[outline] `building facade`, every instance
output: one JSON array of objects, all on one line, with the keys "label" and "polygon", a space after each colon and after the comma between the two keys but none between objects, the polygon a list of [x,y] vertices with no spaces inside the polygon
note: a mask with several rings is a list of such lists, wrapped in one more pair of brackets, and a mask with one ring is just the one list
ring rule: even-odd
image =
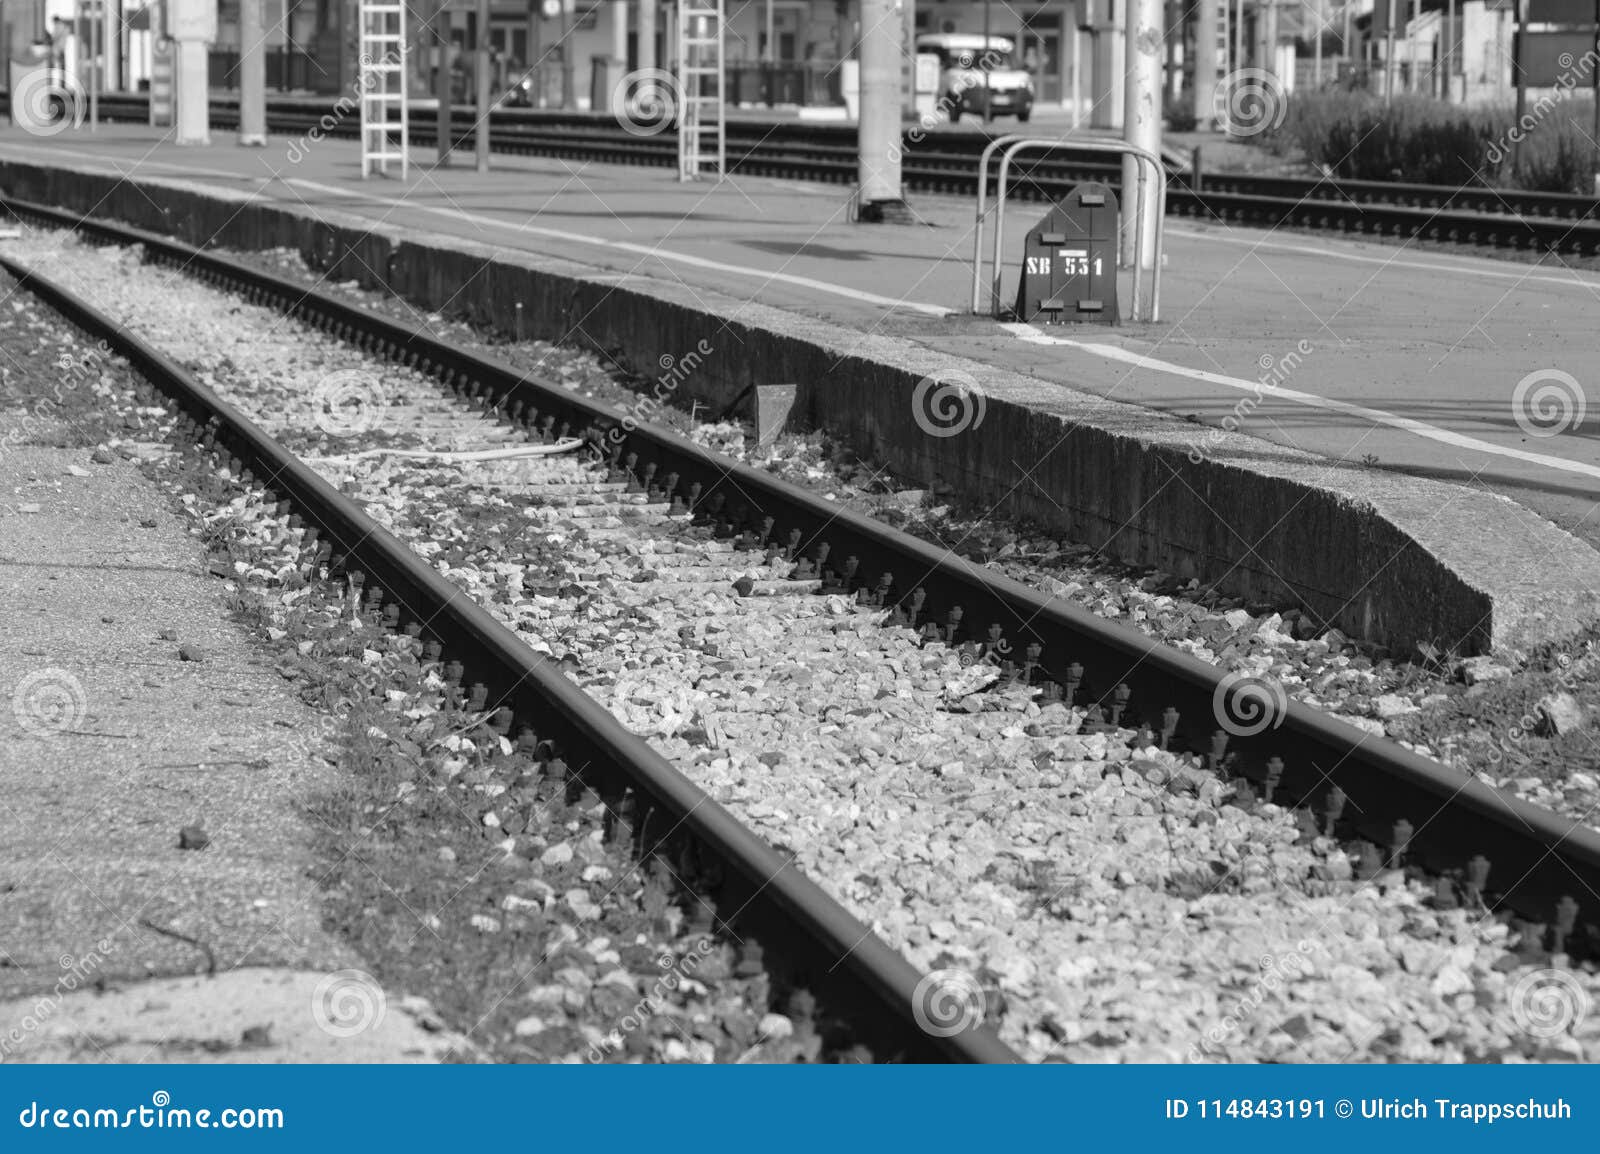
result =
[{"label": "building facade", "polygon": [[[654,62],[670,69],[674,57],[676,6],[668,0],[566,0],[566,4],[536,0],[491,0],[490,35],[498,81],[509,83],[534,70],[543,105],[559,105],[563,98],[563,70],[571,68],[573,104],[581,109],[591,106],[596,77],[638,68],[642,58],[638,37],[640,2],[656,4]],[[842,105],[839,63],[853,56],[859,32],[859,0],[750,0],[729,3],[725,47],[731,100],[741,104]],[[1040,103],[1070,103],[1075,79],[1089,72],[1098,38],[1102,72],[1122,57],[1109,43],[1124,0],[1042,0],[985,4],[972,0],[914,0],[915,32],[984,32],[986,7],[990,34],[1010,38],[1018,45],[1018,58],[1034,71]],[[293,64],[269,69],[285,83],[270,86],[338,92],[354,81],[356,0],[269,0],[268,26],[276,31],[270,52],[291,57]],[[448,0],[444,7],[451,43],[446,52],[452,73],[469,79],[476,33],[476,0]],[[435,10],[426,3],[417,5],[411,27],[414,54],[413,88],[428,87],[437,62],[437,42],[427,30]],[[213,84],[228,87],[238,49],[238,0],[221,0],[219,39],[214,60]],[[1104,33],[1079,32],[1080,24],[1094,19],[1097,4]]]}]

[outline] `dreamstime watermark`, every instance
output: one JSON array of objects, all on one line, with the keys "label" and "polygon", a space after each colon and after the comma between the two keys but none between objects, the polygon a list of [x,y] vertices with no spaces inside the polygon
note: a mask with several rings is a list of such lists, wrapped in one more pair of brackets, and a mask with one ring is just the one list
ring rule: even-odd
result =
[{"label": "dreamstime watermark", "polygon": [[1490,144],[1486,151],[1487,159],[1496,166],[1502,163],[1515,146],[1523,141],[1557,106],[1570,98],[1575,89],[1592,87],[1591,76],[1599,60],[1592,48],[1577,58],[1565,51],[1559,55],[1556,62],[1561,71],[1553,85],[1554,93],[1542,95],[1512,126],[1505,135]]},{"label": "dreamstime watermark", "polygon": [[1278,128],[1286,116],[1288,104],[1287,93],[1280,78],[1272,72],[1257,68],[1242,68],[1228,73],[1219,79],[1213,93],[1214,118],[1232,136],[1249,137]]},{"label": "dreamstime watermark", "polygon": [[365,370],[347,369],[334,371],[320,379],[314,389],[312,398],[316,410],[314,418],[316,425],[327,434],[341,437],[363,434],[377,428],[381,421],[386,400],[382,385]]},{"label": "dreamstime watermark", "polygon": [[978,980],[967,971],[957,968],[941,968],[929,972],[920,979],[913,992],[913,1017],[919,1028],[932,1037],[943,1038],[951,1037],[982,1024],[986,1010],[985,994]]},{"label": "dreamstime watermark", "polygon": [[13,119],[29,134],[49,138],[82,124],[87,101],[85,88],[71,70],[41,66],[26,73],[15,82],[11,103]]},{"label": "dreamstime watermark", "polygon": [[928,436],[941,438],[953,436],[980,426],[986,414],[986,399],[974,378],[961,371],[950,371],[921,378],[914,388],[911,398],[914,422]]},{"label": "dreamstime watermark", "polygon": [[87,696],[79,680],[70,671],[57,667],[50,667],[25,675],[14,689],[12,696],[13,715],[24,732],[37,736],[48,736],[76,730],[87,714]]},{"label": "dreamstime watermark", "polygon": [[157,1089],[151,1096],[150,1104],[121,1109],[102,1106],[84,1107],[56,1106],[51,1103],[41,1104],[35,1099],[18,1114],[18,1124],[26,1129],[55,1129],[59,1130],[140,1129],[176,1130],[199,1129],[283,1129],[285,1125],[284,1110],[274,1107],[226,1107],[222,1109],[173,1107],[171,1093]]},{"label": "dreamstime watermark", "polygon": [[1589,995],[1577,978],[1566,970],[1546,968],[1533,971],[1523,976],[1510,991],[1509,1004],[1512,1018],[1518,1028],[1534,1038],[1549,1039],[1571,1032],[1587,1018],[1590,1007]]},{"label": "dreamstime watermark", "polygon": [[1223,732],[1235,737],[1248,738],[1281,726],[1287,712],[1287,695],[1282,685],[1272,679],[1246,676],[1238,673],[1230,673],[1221,680],[1214,691],[1212,704],[1214,719]]},{"label": "dreamstime watermark", "polygon": [[610,93],[610,110],[624,130],[633,136],[650,136],[660,134],[671,127],[683,102],[683,93],[678,81],[670,71],[657,68],[636,69],[621,77]]},{"label": "dreamstime watermark", "polygon": [[113,943],[102,938],[88,954],[76,957],[70,954],[62,954],[57,962],[62,972],[48,992],[40,996],[17,1023],[0,1036],[0,1060],[9,1057],[25,1042],[26,1038],[40,1029],[57,1010],[63,997],[90,983],[92,976],[115,950]]},{"label": "dreamstime watermark", "polygon": [[387,1000],[384,990],[372,975],[354,968],[336,971],[326,975],[314,989],[310,1006],[312,1017],[318,1027],[332,1037],[342,1039],[350,1038],[380,1026],[387,1012]]},{"label": "dreamstime watermark", "polygon": [[1537,438],[1553,437],[1581,427],[1587,412],[1587,399],[1584,389],[1572,375],[1557,369],[1539,369],[1527,374],[1514,387],[1511,400],[1514,420],[1524,433]]},{"label": "dreamstime watermark", "polygon": [[1222,1045],[1275,993],[1287,983],[1311,974],[1315,968],[1309,956],[1314,948],[1312,941],[1302,940],[1296,943],[1294,951],[1276,955],[1262,955],[1259,960],[1259,973],[1236,1005],[1218,1022],[1207,1030],[1202,1040],[1189,1046],[1188,1061],[1196,1062],[1215,1056]]},{"label": "dreamstime watermark", "polygon": [[623,1048],[626,1037],[643,1027],[649,1019],[659,1013],[664,1003],[687,981],[692,979],[694,972],[717,945],[708,937],[701,937],[695,944],[693,951],[680,958],[665,953],[657,959],[657,964],[664,972],[656,978],[650,989],[600,1042],[592,1046],[586,1056],[588,1063],[598,1063]]},{"label": "dreamstime watermark", "polygon": [[405,59],[411,54],[412,47],[408,42],[400,51],[388,50],[376,64],[368,53],[359,58],[358,77],[352,85],[351,92],[340,96],[330,112],[324,114],[306,134],[289,146],[285,156],[290,163],[297,164],[304,159],[314,145],[320,142],[354,112],[359,111],[362,100],[380,84],[383,73],[375,69],[388,69],[398,64],[403,67]]},{"label": "dreamstime watermark", "polygon": [[1256,360],[1260,373],[1250,394],[1236,402],[1231,413],[1222,418],[1221,427],[1210,429],[1203,440],[1190,447],[1187,456],[1192,464],[1201,464],[1209,455],[1213,446],[1226,435],[1238,431],[1263,400],[1265,391],[1279,387],[1297,371],[1306,356],[1315,351],[1315,346],[1303,338],[1289,353],[1276,357],[1269,353],[1263,353]]}]

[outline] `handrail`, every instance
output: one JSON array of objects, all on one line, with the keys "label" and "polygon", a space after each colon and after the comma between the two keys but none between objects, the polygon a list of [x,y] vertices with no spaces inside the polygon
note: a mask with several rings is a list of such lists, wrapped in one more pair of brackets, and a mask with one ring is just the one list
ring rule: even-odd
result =
[{"label": "handrail", "polygon": [[990,158],[997,148],[1027,138],[1022,134],[1008,134],[993,139],[985,147],[980,157],[977,192],[976,215],[976,224],[974,232],[974,267],[971,297],[971,311],[976,314],[979,310],[981,274],[982,244],[985,226],[987,181]]},{"label": "handrail", "polygon": [[1138,187],[1136,191],[1135,234],[1138,241],[1135,251],[1132,319],[1141,320],[1142,263],[1138,258],[1143,249],[1143,195],[1147,164],[1155,176],[1158,192],[1155,220],[1154,252],[1149,321],[1159,321],[1159,298],[1166,201],[1166,179],[1164,165],[1156,154],[1122,141],[1069,140],[1042,138],[1000,138],[985,149],[980,170],[978,237],[975,244],[973,279],[973,312],[977,312],[982,273],[981,243],[984,221],[981,209],[985,197],[988,158],[996,145],[1009,144],[1000,166],[994,212],[996,223],[992,260],[992,283],[990,312],[997,315],[1000,307],[1003,274],[1001,264],[1004,235],[1004,210],[1009,170],[1013,158],[1025,149],[1066,150],[1116,153],[1134,157],[1138,167]]}]

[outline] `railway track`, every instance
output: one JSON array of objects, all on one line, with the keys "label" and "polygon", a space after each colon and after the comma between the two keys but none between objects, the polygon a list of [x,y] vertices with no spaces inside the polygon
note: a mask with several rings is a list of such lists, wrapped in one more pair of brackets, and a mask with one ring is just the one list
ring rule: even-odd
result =
[{"label": "railway track", "polygon": [[0,267],[39,299],[126,360],[183,414],[182,426],[248,486],[257,483],[299,518],[306,553],[363,590],[369,612],[387,608],[386,624],[439,647],[434,654],[476,710],[498,712],[501,728],[519,734],[519,748],[535,751],[541,773],[564,778],[569,794],[588,790],[608,805],[613,836],[630,837],[639,859],[666,862],[673,876],[696,878],[694,889],[746,942],[759,941],[787,988],[815,991],[834,1013],[843,1013],[872,1054],[914,1061],[1010,1062],[1017,1056],[974,1019],[957,1030],[926,1030],[927,994],[922,975],[794,868],[793,861],[761,840],[568,681],[561,670],[469,598],[278,440],[156,348],[67,288],[0,254]]},{"label": "railway track", "polygon": [[[1357,851],[1363,878],[1401,871],[1426,880],[1438,908],[1484,908],[1520,918],[1532,939],[1577,957],[1595,954],[1596,912],[1579,901],[1600,886],[1600,835],[1272,693],[1269,684],[1234,679],[1123,627],[1070,607],[663,431],[623,424],[620,414],[549,383],[278,277],[153,235],[12,202],[16,215],[110,243],[143,245],[145,254],[433,379],[463,402],[494,436],[559,445],[570,435],[589,445],[591,464],[547,462],[494,484],[550,485],[541,504],[607,538],[627,537],[635,556],[665,554],[649,562],[647,582],[677,568],[691,601],[710,597],[740,575],[752,582],[743,599],[804,614],[807,600],[853,602],[883,618],[856,639],[864,646],[889,645],[887,660],[905,660],[909,637],[934,660],[982,670],[993,680],[981,691],[1065,706],[1082,736],[1167,754],[1168,781],[1198,770],[1227,785],[1245,811],[1291,810],[1304,836],[1329,835]],[[756,933],[774,943],[797,909],[826,943],[795,946],[808,959],[826,958],[858,924],[837,907],[825,918],[801,899],[828,901],[725,813],[706,824],[693,787],[632,738],[617,733],[608,715],[478,607],[447,596],[454,589],[387,536],[347,558],[405,605],[450,604],[428,626],[496,701],[502,698],[558,745],[600,758],[599,789],[635,789],[727,858],[743,852],[719,909],[765,893],[749,883],[767,871],[799,888]],[[192,384],[175,388],[202,421],[219,420],[219,439],[295,504],[329,502],[314,518],[330,542],[358,541],[368,522],[303,464],[277,460],[270,439]],[[903,1028],[917,973],[874,937],[875,957],[895,978],[852,972],[852,1005],[893,990]],[[57,306],[98,331],[117,329],[136,365],[182,380],[182,371],[114,325],[34,279]],[[1013,1056],[989,1035],[973,1036],[992,1050],[941,1055],[1006,1060]],[[662,536],[692,543],[689,556],[677,558],[646,543]],[[427,517],[447,521],[454,506],[448,499]],[[930,1042],[897,1034],[906,1053]],[[652,774],[636,779],[635,756],[652,765]]]},{"label": "railway track", "polygon": [[[1600,202],[1593,197],[1499,189],[1205,173],[1202,177],[1176,173],[1168,197],[1169,212],[1182,216],[1272,228],[1285,227],[1587,257],[1600,256]],[[610,163],[674,166],[677,162],[675,135],[670,131],[645,136],[626,131],[606,116],[502,108],[493,115],[493,148],[510,154],[543,155]],[[850,184],[857,176],[854,130],[843,126],[735,121],[728,123],[729,168],[737,173]],[[975,133],[936,130],[906,141],[902,173],[910,189],[968,195],[975,191],[977,157],[989,137]],[[1120,184],[1120,168],[1090,155],[1063,155],[1020,160],[1015,194],[1023,199],[1055,201],[1085,179]],[[358,118],[337,113],[331,100],[281,99],[269,103],[269,125],[274,133],[357,136]],[[103,117],[144,122],[148,115],[145,97],[116,96],[101,98]],[[435,122],[424,114],[412,118],[412,142],[430,146],[435,138]],[[220,127],[237,126],[237,103],[215,101],[212,120]],[[456,111],[457,147],[471,148],[472,112]]]}]

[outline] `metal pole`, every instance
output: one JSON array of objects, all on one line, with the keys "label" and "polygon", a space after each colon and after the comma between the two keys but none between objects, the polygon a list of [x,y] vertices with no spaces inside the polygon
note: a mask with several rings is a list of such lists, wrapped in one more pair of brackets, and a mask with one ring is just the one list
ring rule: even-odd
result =
[{"label": "metal pole", "polygon": [[89,41],[88,58],[90,77],[89,101],[90,105],[90,125],[92,133],[98,129],[98,108],[101,72],[101,65],[98,59],[102,27],[102,21],[95,17],[92,0],[81,9],[85,13]]},{"label": "metal pole", "polygon": [[988,63],[989,41],[991,33],[991,0],[984,0],[984,44],[980,59],[982,70],[984,97],[984,107],[983,120],[986,125],[992,122],[992,104]]},{"label": "metal pole", "polygon": [[474,136],[476,172],[488,173],[490,165],[490,116],[492,104],[490,67],[490,0],[477,0],[476,17],[476,124]]},{"label": "metal pole", "polygon": [[1409,94],[1419,91],[1419,75],[1417,55],[1416,23],[1420,17],[1420,0],[1411,0],[1410,14],[1408,19],[1407,34],[1409,73],[1406,89]]},{"label": "metal pole", "polygon": [[109,93],[117,90],[121,83],[121,59],[120,4],[113,4],[113,0],[102,0],[102,29],[101,34],[102,56],[102,92]]},{"label": "metal pole", "polygon": [[542,53],[542,31],[543,17],[541,0],[528,0],[527,34],[528,54],[526,63],[532,84],[531,107],[542,108],[544,100]]},{"label": "metal pole", "polygon": [[453,139],[452,134],[452,88],[449,56],[451,16],[441,0],[432,20],[434,38],[437,48],[437,66],[434,81],[435,96],[437,100],[436,125],[436,141],[437,161],[438,167],[449,167]]},{"label": "metal pole", "polygon": [[1216,79],[1219,4],[1224,4],[1227,0],[1195,0],[1197,5],[1193,81],[1193,112],[1198,130],[1207,131],[1212,128]]},{"label": "metal pole", "polygon": [[[1129,0],[1128,9],[1123,139],[1127,143],[1159,157],[1161,150],[1162,124],[1162,46],[1164,37],[1162,0]],[[1122,185],[1125,203],[1131,190],[1136,198],[1136,210],[1131,214],[1140,226],[1124,245],[1124,253],[1137,272],[1153,267],[1155,257],[1154,226],[1157,216],[1155,183],[1144,178],[1143,167],[1134,156],[1124,156]],[[1125,219],[1130,215],[1124,202],[1123,213]]]},{"label": "metal pole", "polygon": [[571,111],[574,106],[574,73],[572,57],[572,14],[571,0],[563,0],[562,9],[561,62],[562,100],[561,108],[566,111]]},{"label": "metal pole", "polygon": [[858,167],[860,219],[868,221],[903,220],[905,215],[901,178],[900,143],[901,132],[900,57],[901,26],[893,0],[862,0],[859,57],[859,84]]},{"label": "metal pole", "polygon": [[1395,40],[1396,0],[1386,0],[1387,8],[1387,22],[1385,44],[1385,102],[1392,102],[1394,92],[1395,72]]},{"label": "metal pole", "polygon": [[[1513,33],[1513,70],[1516,89],[1516,105],[1515,112],[1516,122],[1520,125],[1526,110],[1526,88],[1522,62],[1523,44],[1524,4],[1518,0],[1515,11],[1515,27]],[[1521,142],[1522,132],[1512,136],[1512,171],[1514,176],[1520,172]]]},{"label": "metal pole", "polygon": [[1313,76],[1314,88],[1321,89],[1323,81],[1323,35],[1324,27],[1323,10],[1324,0],[1315,0],[1314,14],[1315,26],[1314,71]]},{"label": "metal pole", "polygon": [[1345,0],[1343,8],[1343,27],[1341,47],[1341,56],[1350,64],[1353,74],[1355,61],[1351,49],[1351,44],[1353,36],[1353,16],[1351,4],[1351,0]]},{"label": "metal pole", "polygon": [[240,0],[240,128],[238,144],[245,147],[260,147],[266,144],[265,94],[266,82],[265,53],[264,0]]},{"label": "metal pole", "polygon": [[775,60],[774,46],[775,30],[775,19],[774,0],[765,0],[765,43],[762,58],[763,62],[770,64]]},{"label": "metal pole", "polygon": [[[1453,97],[1450,62],[1452,53],[1457,9],[1456,0],[1447,0],[1447,20],[1444,33],[1445,41],[1443,56],[1443,79],[1441,87],[1442,97],[1445,103],[1453,103]],[[1600,6],[1600,0],[1597,0],[1597,6]]]}]

